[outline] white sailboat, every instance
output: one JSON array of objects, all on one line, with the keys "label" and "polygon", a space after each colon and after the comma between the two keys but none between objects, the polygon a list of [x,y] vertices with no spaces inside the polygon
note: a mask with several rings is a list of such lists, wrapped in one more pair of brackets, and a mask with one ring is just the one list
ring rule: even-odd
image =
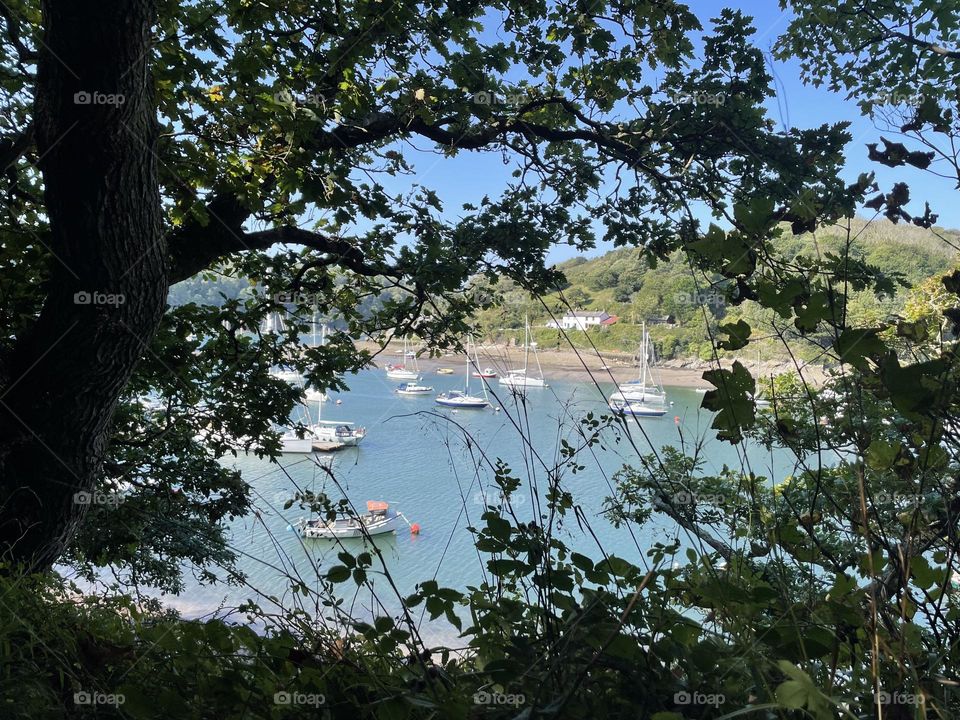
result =
[{"label": "white sailboat", "polygon": [[470,369],[471,363],[469,352],[469,342],[468,344],[466,360],[465,386],[463,391],[453,390],[438,394],[435,399],[436,403],[443,406],[455,408],[469,408],[480,409],[488,407],[489,403],[487,397],[485,384],[481,382],[483,394],[483,397],[475,396],[470,394],[470,379],[471,373]]},{"label": "white sailboat", "polygon": [[[536,350],[537,344],[529,339],[530,331],[529,320],[525,318],[524,368],[510,371],[506,376],[499,379],[499,384],[513,388],[525,388],[529,387],[540,388],[547,387]],[[534,376],[529,373],[529,356],[532,347],[537,366],[538,376]]]},{"label": "white sailboat", "polygon": [[412,353],[412,358],[415,370],[411,370],[406,367],[406,359],[411,356],[408,350],[408,343],[407,338],[404,338],[403,363],[398,365],[390,364],[386,365],[386,377],[399,380],[417,380],[420,375],[419,368],[416,356],[416,353]]},{"label": "white sailboat", "polygon": [[758,347],[757,352],[757,360],[756,365],[755,378],[757,381],[756,393],[752,397],[756,408],[765,408],[771,405],[770,401],[763,396],[763,391],[759,384],[760,376],[760,351]]},{"label": "white sailboat", "polygon": [[642,337],[640,349],[640,367],[637,379],[619,384],[618,390],[610,396],[608,403],[612,410],[628,415],[657,417],[665,415],[667,408],[666,394],[653,368],[655,357],[652,343],[643,323],[642,328]]},{"label": "white sailboat", "polygon": [[[313,347],[319,347],[325,344],[326,325],[322,325],[318,344],[317,331],[318,320],[316,310],[315,309],[313,320]],[[328,396],[323,392],[314,388],[305,388],[304,392],[306,400],[310,402],[327,402]]]}]

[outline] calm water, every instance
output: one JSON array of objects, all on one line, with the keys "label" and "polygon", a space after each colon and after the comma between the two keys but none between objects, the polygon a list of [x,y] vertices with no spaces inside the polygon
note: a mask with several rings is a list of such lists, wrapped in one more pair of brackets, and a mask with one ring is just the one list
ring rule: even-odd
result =
[{"label": "calm water", "polygon": [[[375,541],[401,594],[408,595],[419,581],[435,578],[440,584],[461,589],[483,581],[484,562],[474,549],[468,526],[480,523],[486,500],[497,505],[489,463],[502,458],[523,482],[512,503],[521,520],[534,517],[534,499],[544,490],[546,470],[556,465],[561,438],[578,447],[577,422],[589,412],[602,413],[607,409],[602,395],[593,384],[549,380],[549,389],[528,389],[525,407],[493,380],[491,402],[503,410],[451,410],[435,405],[433,395],[405,397],[392,392],[398,383],[387,379],[382,370],[370,370],[348,379],[351,391],[333,395],[322,407],[322,419],[350,420],[367,427],[367,436],[359,447],[334,453],[334,474],[344,493],[360,509],[367,500],[386,500],[422,530],[415,536],[399,521],[396,535],[379,536]],[[288,525],[307,513],[294,506],[284,512],[282,503],[294,493],[294,484],[338,498],[342,491],[304,455],[284,455],[281,468],[249,455],[224,460],[239,467],[251,486],[258,513],[233,522],[230,529],[232,546],[241,554],[240,564],[250,587],[192,584],[180,597],[165,600],[191,617],[256,598],[269,607],[271,594],[285,604],[294,602],[285,573],[300,576],[309,587],[316,587],[317,570],[325,572],[343,548],[331,540],[302,540]],[[580,506],[596,538],[579,527],[572,514],[566,517],[559,534],[569,546],[595,558],[601,556],[600,548],[642,565],[646,548],[655,540],[668,541],[678,535],[675,527],[667,523],[642,529],[614,528],[600,515],[603,499],[612,493],[614,472],[625,463],[637,465],[637,453],[622,432],[607,431],[603,449],[597,446],[579,456],[583,471],[562,473],[562,483]],[[697,409],[703,397],[692,389],[666,388],[673,405],[666,416],[627,422],[633,441],[643,454],[667,446],[704,442],[705,472],[717,471],[725,464],[740,467],[739,449],[711,438],[710,413]],[[382,575],[372,578],[382,608],[379,612],[369,590],[358,591],[351,580],[339,587],[357,615],[394,611],[399,605]],[[752,471],[780,481],[792,471],[788,456],[773,458],[759,448],[749,454]],[[463,387],[463,367],[450,377],[425,371],[422,382],[438,391]],[[363,549],[363,539],[342,541],[355,554]],[[535,452],[527,450],[515,424],[523,428]],[[605,394],[613,391],[612,383],[600,383]],[[471,389],[478,392],[480,380],[471,379]]]}]

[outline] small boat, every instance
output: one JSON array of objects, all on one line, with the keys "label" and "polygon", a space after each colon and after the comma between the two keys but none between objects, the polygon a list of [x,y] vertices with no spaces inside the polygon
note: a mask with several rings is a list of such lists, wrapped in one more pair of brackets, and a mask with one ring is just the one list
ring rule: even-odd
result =
[{"label": "small boat", "polygon": [[328,396],[324,393],[313,388],[307,388],[304,392],[306,400],[312,402],[328,402]]},{"label": "small boat", "polygon": [[344,516],[329,520],[322,518],[308,520],[301,518],[297,523],[297,527],[301,535],[306,538],[355,538],[367,535],[379,535],[395,532],[394,522],[403,515],[396,512],[390,513],[388,503],[379,501],[367,501],[367,513],[357,516]]},{"label": "small boat", "polygon": [[[758,392],[750,397],[752,399],[756,408],[766,408],[771,406],[770,401],[763,396],[763,389],[758,387]],[[761,373],[760,352],[759,347],[757,351],[757,356],[755,376],[759,378]]]},{"label": "small boat", "polygon": [[[529,340],[530,330],[529,321],[525,320],[525,351],[523,368],[510,371],[505,377],[501,377],[498,384],[512,388],[543,388],[547,387],[540,364],[538,355],[536,351],[537,343]],[[530,349],[533,349],[539,376],[534,376],[528,372]]]},{"label": "small boat", "polygon": [[443,406],[455,408],[473,408],[480,409],[489,407],[489,403],[486,396],[486,383],[481,383],[483,390],[483,397],[472,395],[470,393],[470,369],[471,363],[469,351],[469,339],[468,342],[466,361],[465,384],[463,391],[453,390],[438,394],[435,399],[436,403]]},{"label": "small boat", "polygon": [[428,386],[420,385],[414,382],[410,382],[408,383],[403,383],[396,388],[395,392],[401,395],[419,395],[433,392],[434,388]]},{"label": "small boat", "polygon": [[440,405],[457,408],[485,408],[490,405],[486,398],[470,395],[462,391],[453,390],[447,392],[441,393],[435,397],[435,402]]},{"label": "small boat", "polygon": [[441,375],[450,375],[454,373],[454,370],[451,368],[439,368],[436,372]]},{"label": "small boat", "polygon": [[292,384],[300,384],[302,381],[300,373],[294,370],[284,369],[279,369],[273,370],[273,369],[268,372],[273,377],[282,380]]},{"label": "small boat", "polygon": [[280,452],[286,454],[310,454],[313,450],[313,443],[316,441],[308,431],[303,438],[298,437],[292,430],[280,437],[281,447]]},{"label": "small boat", "polygon": [[624,399],[616,399],[612,396],[609,405],[610,409],[617,413],[639,417],[661,417],[666,414],[667,408],[661,403],[649,403],[641,401]]},{"label": "small boat", "polygon": [[386,376],[391,379],[406,380],[417,380],[419,377],[419,373],[408,369],[403,365],[396,365],[388,364],[386,367]]},{"label": "small boat", "polygon": [[484,378],[488,379],[497,377],[497,372],[494,368],[488,367],[481,370],[477,370],[472,373],[473,377],[480,378]]},{"label": "small boat", "polygon": [[[618,390],[608,399],[611,409],[618,410],[629,404],[641,407],[662,406],[667,404],[665,391],[654,370],[655,359],[653,346],[644,324],[642,328],[642,338],[639,352],[640,366],[637,379],[618,384]],[[643,415],[664,414],[665,412],[655,413],[630,413]]]},{"label": "small boat", "polygon": [[416,353],[408,350],[408,341],[404,337],[404,348],[402,352],[404,358],[412,358],[414,365],[413,370],[407,368],[405,364],[390,364],[386,365],[386,374],[388,378],[402,380],[417,380],[420,375],[419,367],[416,358]]},{"label": "small boat", "polygon": [[315,424],[311,425],[310,430],[318,442],[335,443],[350,446],[357,446],[365,436],[366,432],[365,427],[354,427],[354,423],[350,422],[329,420],[320,420]]}]

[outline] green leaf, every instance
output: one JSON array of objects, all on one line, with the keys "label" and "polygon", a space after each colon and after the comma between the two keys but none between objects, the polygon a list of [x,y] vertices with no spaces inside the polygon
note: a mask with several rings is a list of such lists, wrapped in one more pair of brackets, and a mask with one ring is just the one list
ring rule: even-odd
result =
[{"label": "green leaf", "polygon": [[748,429],[756,423],[755,406],[752,398],[755,392],[755,381],[747,370],[739,361],[735,361],[731,370],[721,368],[704,372],[702,378],[718,388],[706,393],[702,402],[702,407],[717,413],[710,427],[718,431],[717,436],[732,443],[740,442],[743,437],[743,430]]}]

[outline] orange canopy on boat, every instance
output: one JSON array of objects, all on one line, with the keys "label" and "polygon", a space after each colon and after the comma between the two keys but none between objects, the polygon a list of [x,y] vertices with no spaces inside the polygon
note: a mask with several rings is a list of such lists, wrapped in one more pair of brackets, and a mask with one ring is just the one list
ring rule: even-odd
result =
[{"label": "orange canopy on boat", "polygon": [[367,508],[368,512],[373,513],[379,513],[386,512],[389,506],[388,503],[381,501],[367,501]]}]

